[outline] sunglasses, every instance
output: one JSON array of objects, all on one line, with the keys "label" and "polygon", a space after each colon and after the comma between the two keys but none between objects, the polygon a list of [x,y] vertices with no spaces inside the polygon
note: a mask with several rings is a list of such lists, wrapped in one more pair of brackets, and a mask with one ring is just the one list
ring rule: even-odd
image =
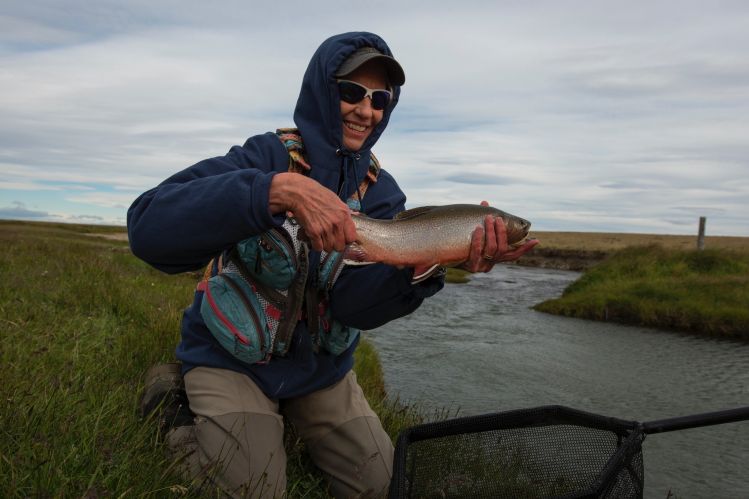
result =
[{"label": "sunglasses", "polygon": [[389,90],[381,89],[371,89],[358,83],[348,80],[337,80],[341,100],[351,104],[357,104],[366,97],[370,97],[372,108],[376,110],[383,110],[391,100],[392,94]]}]

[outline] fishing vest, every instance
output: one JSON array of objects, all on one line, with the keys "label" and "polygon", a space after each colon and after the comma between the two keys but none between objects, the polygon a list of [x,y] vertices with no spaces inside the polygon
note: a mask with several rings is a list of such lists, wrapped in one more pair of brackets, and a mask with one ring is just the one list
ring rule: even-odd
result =
[{"label": "fishing vest", "polygon": [[[245,364],[267,363],[274,356],[283,356],[287,354],[297,322],[305,319],[316,353],[321,348],[335,355],[345,352],[361,332],[331,318],[329,308],[329,294],[343,267],[343,254],[339,252],[321,252],[318,264],[311,264],[309,247],[299,236],[299,224],[288,214],[283,224],[264,233],[241,241],[209,263],[197,288],[204,293],[200,312],[210,332],[223,348]],[[296,128],[282,128],[275,132],[288,151],[289,159],[288,172],[308,175],[312,168],[307,161],[301,135]],[[360,200],[370,184],[376,182],[380,169],[378,160],[371,154],[368,172],[358,189],[346,202],[353,211],[361,210]]]}]

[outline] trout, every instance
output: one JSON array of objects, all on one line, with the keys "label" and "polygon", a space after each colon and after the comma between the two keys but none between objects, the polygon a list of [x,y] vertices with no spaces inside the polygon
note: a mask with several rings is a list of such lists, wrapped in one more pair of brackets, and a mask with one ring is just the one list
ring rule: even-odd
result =
[{"label": "trout", "polygon": [[359,213],[352,216],[357,232],[357,240],[347,246],[344,252],[344,262],[350,265],[362,265],[379,262],[404,267],[445,265],[453,267],[469,259],[471,236],[477,226],[483,226],[485,217],[489,215],[502,218],[507,229],[507,243],[512,247],[518,247],[524,242],[531,225],[528,221],[493,207],[467,204],[455,204],[451,205],[419,207],[401,212],[392,220],[373,219]]}]

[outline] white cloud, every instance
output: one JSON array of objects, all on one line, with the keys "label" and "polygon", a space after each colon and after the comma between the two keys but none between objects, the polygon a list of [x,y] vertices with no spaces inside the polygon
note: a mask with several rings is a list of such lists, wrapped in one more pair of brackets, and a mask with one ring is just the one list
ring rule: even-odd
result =
[{"label": "white cloud", "polygon": [[33,182],[15,181],[8,181],[0,180],[0,189],[4,190],[21,191],[29,191],[52,190],[61,190],[60,186],[51,186]]},{"label": "white cloud", "polygon": [[[248,136],[289,124],[305,63],[321,40],[336,32],[365,29],[381,33],[406,69],[407,79],[400,106],[375,151],[408,194],[410,205],[487,200],[536,222],[536,228],[683,232],[698,211],[709,212],[714,226],[728,234],[749,236],[749,142],[749,115],[748,6],[741,2],[594,2],[552,2],[384,3],[377,9],[364,9],[332,0],[297,6],[296,14],[307,21],[293,25],[270,4],[174,2],[105,2],[72,3],[65,9],[49,1],[6,7],[0,18],[0,65],[0,164],[4,172],[0,205],[36,189],[66,189],[66,198],[95,211],[124,206],[139,193],[199,159],[222,154]],[[101,196],[101,185],[123,196]]]},{"label": "white cloud", "polygon": [[67,201],[105,208],[112,208],[126,210],[128,207],[137,196],[130,194],[126,194],[106,192],[93,192],[80,195],[66,197]]}]

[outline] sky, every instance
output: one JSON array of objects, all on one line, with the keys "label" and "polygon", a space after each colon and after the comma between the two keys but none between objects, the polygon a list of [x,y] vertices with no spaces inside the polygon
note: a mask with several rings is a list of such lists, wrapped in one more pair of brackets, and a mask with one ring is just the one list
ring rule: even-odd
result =
[{"label": "sky", "polygon": [[292,116],[304,70],[315,49],[327,36],[348,31],[373,31],[384,38],[407,73],[401,99],[386,131],[374,149],[384,168],[392,173],[408,197],[407,206],[487,202],[532,221],[534,230],[696,235],[700,216],[707,217],[706,234],[749,237],[749,1],[471,1],[398,1],[230,2],[164,1],[2,0],[0,12],[0,218],[125,225],[127,208],[138,195],[201,159],[221,155],[250,136],[293,124]]}]

